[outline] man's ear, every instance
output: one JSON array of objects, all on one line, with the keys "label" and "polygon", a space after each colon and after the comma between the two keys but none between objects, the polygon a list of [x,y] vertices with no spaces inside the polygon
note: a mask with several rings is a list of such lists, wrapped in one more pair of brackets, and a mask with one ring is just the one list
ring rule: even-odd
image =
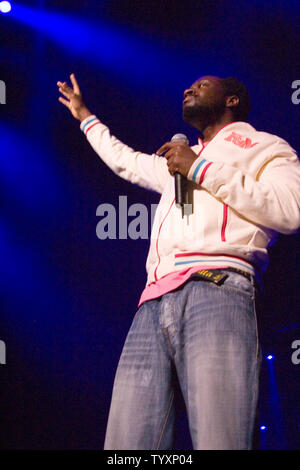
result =
[{"label": "man's ear", "polygon": [[238,106],[239,102],[239,97],[236,95],[231,95],[233,96],[228,96],[226,99],[226,107],[228,107],[230,108]]}]

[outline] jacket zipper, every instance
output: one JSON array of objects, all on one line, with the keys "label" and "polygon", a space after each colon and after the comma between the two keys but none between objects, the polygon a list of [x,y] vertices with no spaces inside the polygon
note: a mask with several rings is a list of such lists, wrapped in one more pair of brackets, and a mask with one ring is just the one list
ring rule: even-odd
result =
[{"label": "jacket zipper", "polygon": [[158,241],[161,229],[164,222],[170,211],[172,206],[175,201],[175,196],[167,212],[160,225],[157,237],[156,244],[156,251],[158,258],[158,263],[155,269],[154,273],[155,281],[157,281],[157,270],[160,263],[160,258],[158,250]]},{"label": "jacket zipper", "polygon": [[[166,215],[162,221],[160,225],[156,242],[156,251],[158,258],[158,263],[155,269],[154,274],[155,281],[157,281],[157,270],[160,263],[160,257],[158,251],[158,240],[160,233],[162,225],[170,211],[171,208],[175,200],[175,198],[174,198],[170,207]],[[223,222],[221,236],[222,241],[226,241],[225,236],[225,231],[227,222],[227,218],[228,206],[224,204],[223,215]],[[202,141],[201,140],[202,147],[198,154],[198,156],[200,156],[205,147]],[[221,128],[213,138],[212,140],[214,139],[219,132],[229,124],[227,124]]]}]

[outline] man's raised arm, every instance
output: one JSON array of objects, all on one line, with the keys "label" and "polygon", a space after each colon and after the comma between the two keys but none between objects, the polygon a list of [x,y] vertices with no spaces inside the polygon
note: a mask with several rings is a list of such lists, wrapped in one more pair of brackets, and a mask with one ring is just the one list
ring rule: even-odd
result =
[{"label": "man's raised arm", "polygon": [[84,103],[78,83],[74,74],[71,74],[70,77],[73,88],[68,85],[67,82],[56,82],[60,92],[64,97],[59,97],[59,101],[69,109],[74,118],[81,122],[81,128],[93,148],[100,157],[110,168],[115,173],[122,178],[140,186],[162,193],[169,175],[165,159],[155,154],[151,155],[136,151],[123,143],[115,137],[110,134],[110,130],[94,115],[89,110]]}]

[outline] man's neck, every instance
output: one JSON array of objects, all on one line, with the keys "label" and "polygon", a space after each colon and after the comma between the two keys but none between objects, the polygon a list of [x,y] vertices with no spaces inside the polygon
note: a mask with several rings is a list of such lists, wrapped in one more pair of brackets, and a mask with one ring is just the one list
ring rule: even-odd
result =
[{"label": "man's neck", "polygon": [[227,116],[223,116],[223,118],[219,121],[213,124],[208,125],[203,129],[201,131],[203,135],[203,142],[211,141],[213,137],[218,133],[220,129],[234,121],[231,117]]}]

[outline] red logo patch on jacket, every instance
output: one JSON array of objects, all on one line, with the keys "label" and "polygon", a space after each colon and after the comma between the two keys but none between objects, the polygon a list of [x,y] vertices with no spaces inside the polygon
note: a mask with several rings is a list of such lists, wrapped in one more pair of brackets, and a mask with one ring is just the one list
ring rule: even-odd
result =
[{"label": "red logo patch on jacket", "polygon": [[225,140],[231,142],[232,142],[242,148],[247,149],[254,147],[259,142],[254,142],[253,144],[250,138],[243,138],[243,136],[235,132],[232,132],[229,136],[224,139]]}]

